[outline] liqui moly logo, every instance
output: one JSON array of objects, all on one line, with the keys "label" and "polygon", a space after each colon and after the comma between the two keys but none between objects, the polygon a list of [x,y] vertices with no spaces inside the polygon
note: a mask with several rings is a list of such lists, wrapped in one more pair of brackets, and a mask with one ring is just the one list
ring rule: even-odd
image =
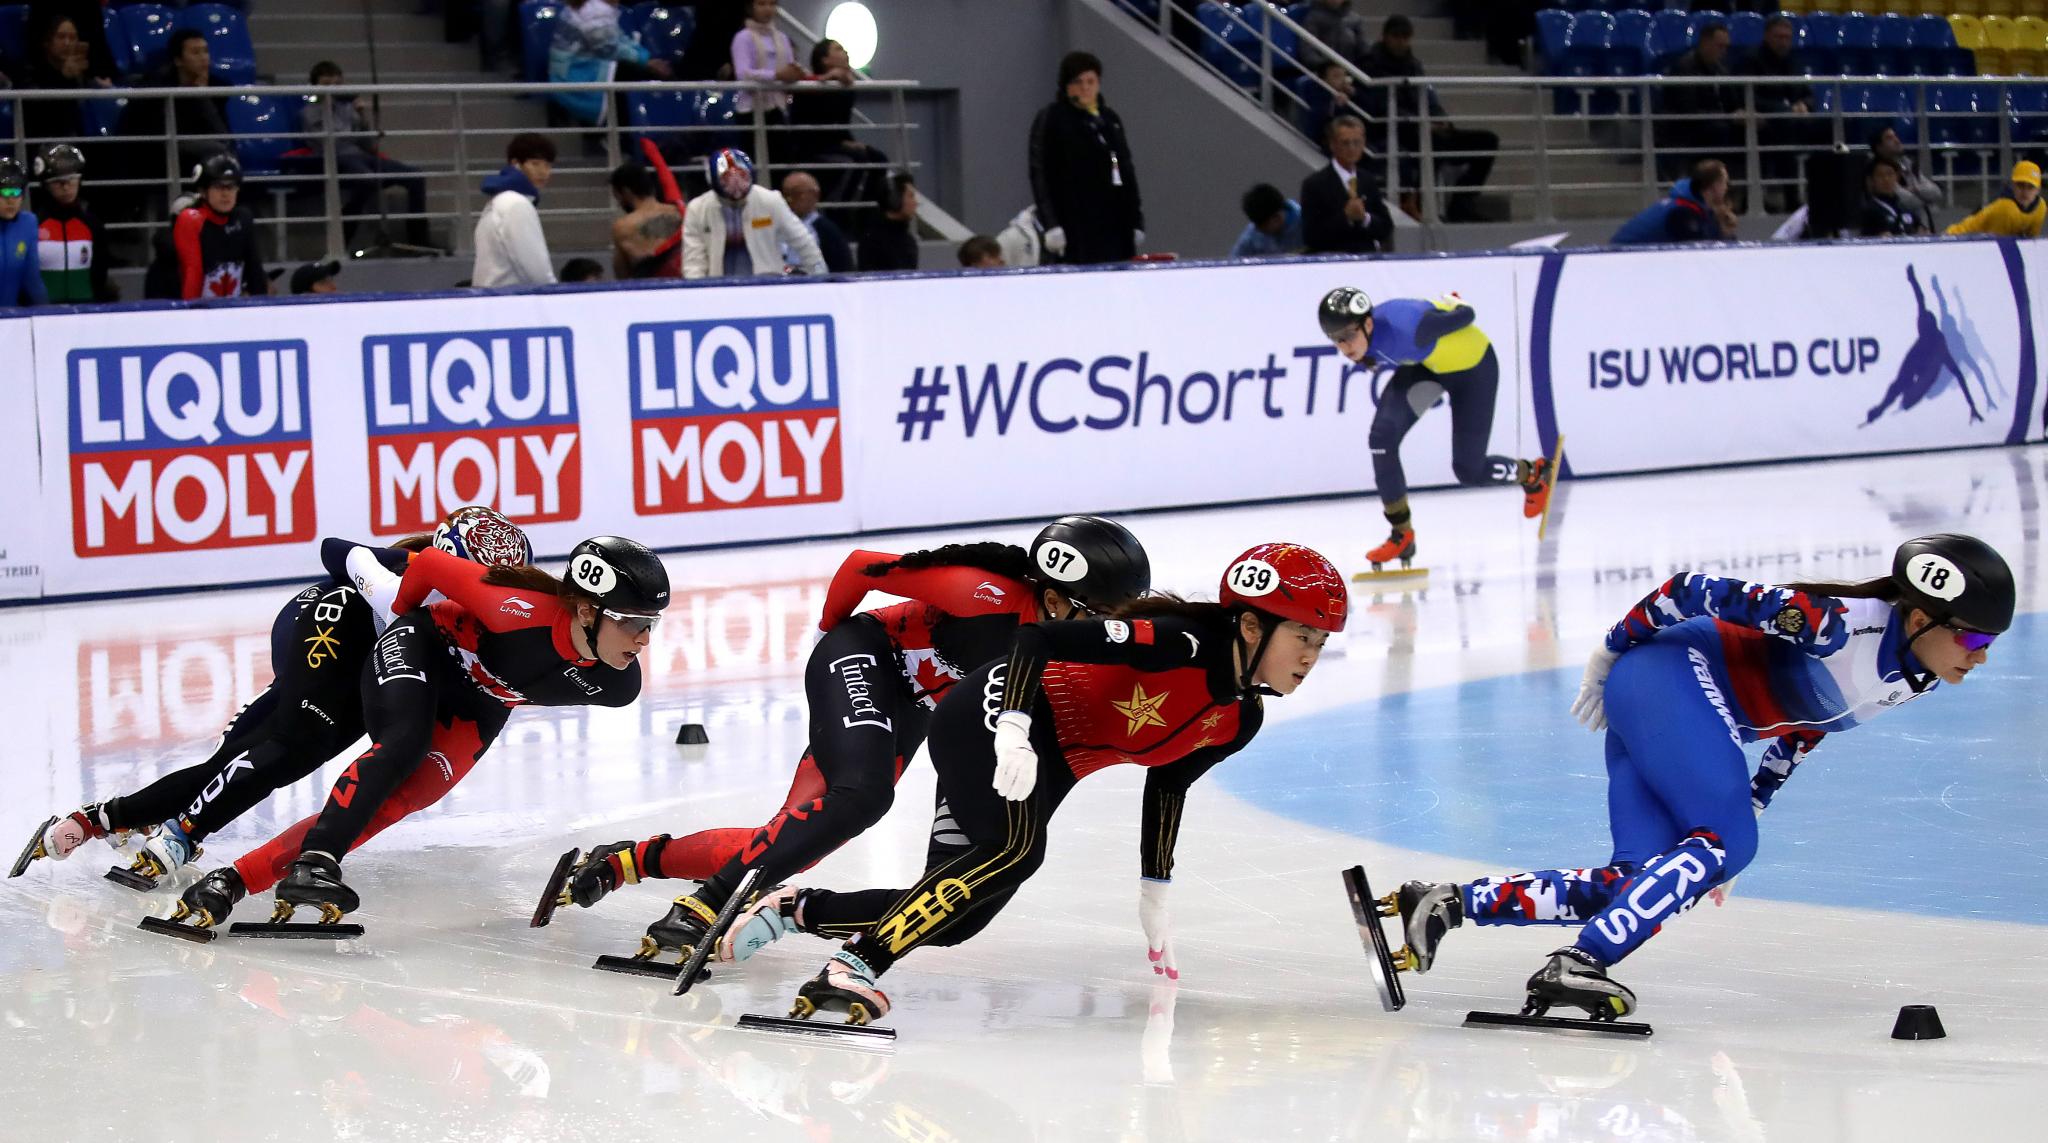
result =
[{"label": "liqui moly logo", "polygon": [[827,315],[632,325],[628,332],[630,345],[635,507],[643,515],[838,501],[842,494],[839,393],[833,320]]},{"label": "liqui moly logo", "polygon": [[581,512],[581,462],[572,334],[566,327],[375,336],[364,340],[363,359],[373,526],[380,533],[429,529],[449,511],[466,504],[485,504],[522,523],[569,519]]},{"label": "liqui moly logo", "polygon": [[70,468],[74,551],[83,558],[310,541],[316,534],[312,446],[307,415],[307,347],[301,340],[72,351],[68,358]]}]

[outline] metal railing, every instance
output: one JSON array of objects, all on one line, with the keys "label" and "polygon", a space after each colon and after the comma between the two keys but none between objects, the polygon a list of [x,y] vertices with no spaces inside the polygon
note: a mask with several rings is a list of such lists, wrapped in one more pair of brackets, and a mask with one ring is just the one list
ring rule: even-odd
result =
[{"label": "metal railing", "polygon": [[[871,109],[844,126],[800,126],[773,122],[761,94],[783,92],[796,96],[839,85],[635,82],[348,85],[360,108],[377,107],[377,131],[348,133],[306,130],[300,118],[310,99],[335,97],[338,88],[301,85],[73,90],[0,90],[0,108],[12,126],[0,139],[0,152],[29,165],[33,155],[58,142],[78,145],[87,153],[86,194],[104,216],[108,200],[122,204],[103,222],[111,237],[131,239],[160,228],[172,201],[184,191],[196,155],[223,147],[243,153],[245,204],[274,235],[272,258],[346,251],[351,229],[373,221],[395,229],[415,220],[447,228],[447,247],[466,254],[481,207],[480,181],[503,165],[504,144],[514,135],[531,131],[550,137],[559,152],[554,179],[539,208],[544,223],[588,223],[617,214],[604,190],[611,168],[640,153],[631,137],[654,136],[685,190],[702,183],[702,156],[719,146],[743,146],[755,161],[757,182],[772,187],[791,169],[819,173],[828,209],[872,207],[868,199],[830,200],[830,173],[914,169],[910,102],[921,86],[910,81],[862,81],[852,90]],[[86,120],[123,123],[138,102],[163,101],[162,131],[28,137],[28,107],[38,102],[119,102],[123,109]],[[290,121],[264,121],[237,134],[179,134],[174,101],[206,98],[219,102],[252,98],[272,101],[271,112]],[[888,162],[799,160],[801,135],[843,130],[889,154]],[[620,122],[619,102],[637,96],[692,102],[714,120],[629,126]],[[541,107],[552,93],[602,93],[605,111],[596,124],[544,125],[541,112],[508,109]],[[380,192],[365,194],[367,209],[345,213],[343,203],[367,183],[390,188],[413,176],[428,180],[425,212],[384,210]],[[353,170],[352,150],[365,145],[407,163],[408,173]],[[746,113],[733,110],[740,93],[756,95]],[[433,123],[430,127],[386,127],[398,120]]]}]

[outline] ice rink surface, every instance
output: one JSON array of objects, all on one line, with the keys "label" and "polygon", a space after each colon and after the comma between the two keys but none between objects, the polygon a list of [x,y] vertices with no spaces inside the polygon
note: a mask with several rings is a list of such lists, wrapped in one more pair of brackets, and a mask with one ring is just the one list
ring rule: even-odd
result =
[{"label": "ice rink surface", "polygon": [[[649,690],[632,709],[518,711],[501,742],[446,801],[377,838],[346,864],[368,934],[361,942],[175,942],[135,929],[194,875],[146,897],[100,879],[117,854],[98,843],[0,886],[0,1138],[487,1140],[1373,1140],[2019,1140],[2048,1138],[2048,732],[2045,625],[2027,613],[1968,682],[1821,745],[1765,815],[1761,853],[1726,907],[1700,906],[1618,968],[1657,1035],[1642,1041],[1460,1027],[1466,1009],[1517,1007],[1522,981],[1571,930],[1459,930],[1398,1015],[1381,1011],[1338,873],[1362,860],[1380,885],[1606,859],[1602,747],[1566,714],[1586,652],[1628,605],[1677,569],[1776,581],[1881,575],[1898,540],[1937,529],[1975,532],[2002,550],[2019,576],[2023,614],[2043,607],[2042,506],[2048,450],[2032,447],[1567,483],[1542,544],[1511,489],[1420,493],[1415,500],[1427,591],[1354,595],[1353,621],[1297,696],[1270,702],[1267,732],[1194,788],[1181,832],[1173,900],[1181,983],[1156,985],[1136,920],[1139,770],[1120,766],[1088,779],[1056,818],[1046,867],[988,932],[960,948],[918,951],[885,978],[900,1041],[880,1055],[733,1029],[741,1012],[780,1013],[832,946],[797,936],[678,999],[660,982],[591,971],[595,954],[628,952],[683,883],[649,881],[535,931],[526,922],[546,872],[565,847],[764,821],[780,804],[804,737],[800,672],[840,541],[669,557],[678,596],[649,653]],[[0,756],[0,839],[9,858],[42,817],[124,792],[205,755],[227,717],[268,679],[268,625],[292,587],[0,610],[0,677],[9,741]],[[1252,542],[1287,538],[1321,548],[1350,573],[1385,530],[1373,500],[1134,516],[1161,587],[1211,594],[1224,563]],[[806,877],[834,888],[908,885],[923,856],[932,778],[913,769],[889,819]],[[210,839],[200,869],[232,858],[320,805],[336,764]],[[1899,1043],[1887,1035],[1902,1003],[1938,1004],[1949,1038]],[[1018,526],[869,540],[887,551],[965,537],[1029,538]],[[672,745],[685,722],[706,724],[710,746]],[[262,920],[269,899],[255,897],[235,917]]]}]

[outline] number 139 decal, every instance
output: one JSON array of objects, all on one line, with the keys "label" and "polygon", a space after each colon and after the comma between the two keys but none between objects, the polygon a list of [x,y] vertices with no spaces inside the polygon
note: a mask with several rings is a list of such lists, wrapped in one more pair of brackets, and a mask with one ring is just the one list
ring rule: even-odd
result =
[{"label": "number 139 decal", "polygon": [[1264,560],[1246,559],[1232,566],[1226,575],[1226,581],[1234,591],[1247,596],[1260,596],[1270,593],[1278,586],[1280,578],[1275,568]]}]

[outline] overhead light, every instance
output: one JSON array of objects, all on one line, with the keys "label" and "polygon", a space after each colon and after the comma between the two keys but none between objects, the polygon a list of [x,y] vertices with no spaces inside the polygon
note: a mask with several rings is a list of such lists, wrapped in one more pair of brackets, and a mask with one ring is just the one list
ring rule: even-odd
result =
[{"label": "overhead light", "polygon": [[851,67],[857,70],[865,70],[873,58],[878,45],[878,30],[874,15],[865,4],[849,0],[835,6],[825,20],[824,36],[840,43],[847,52]]}]

